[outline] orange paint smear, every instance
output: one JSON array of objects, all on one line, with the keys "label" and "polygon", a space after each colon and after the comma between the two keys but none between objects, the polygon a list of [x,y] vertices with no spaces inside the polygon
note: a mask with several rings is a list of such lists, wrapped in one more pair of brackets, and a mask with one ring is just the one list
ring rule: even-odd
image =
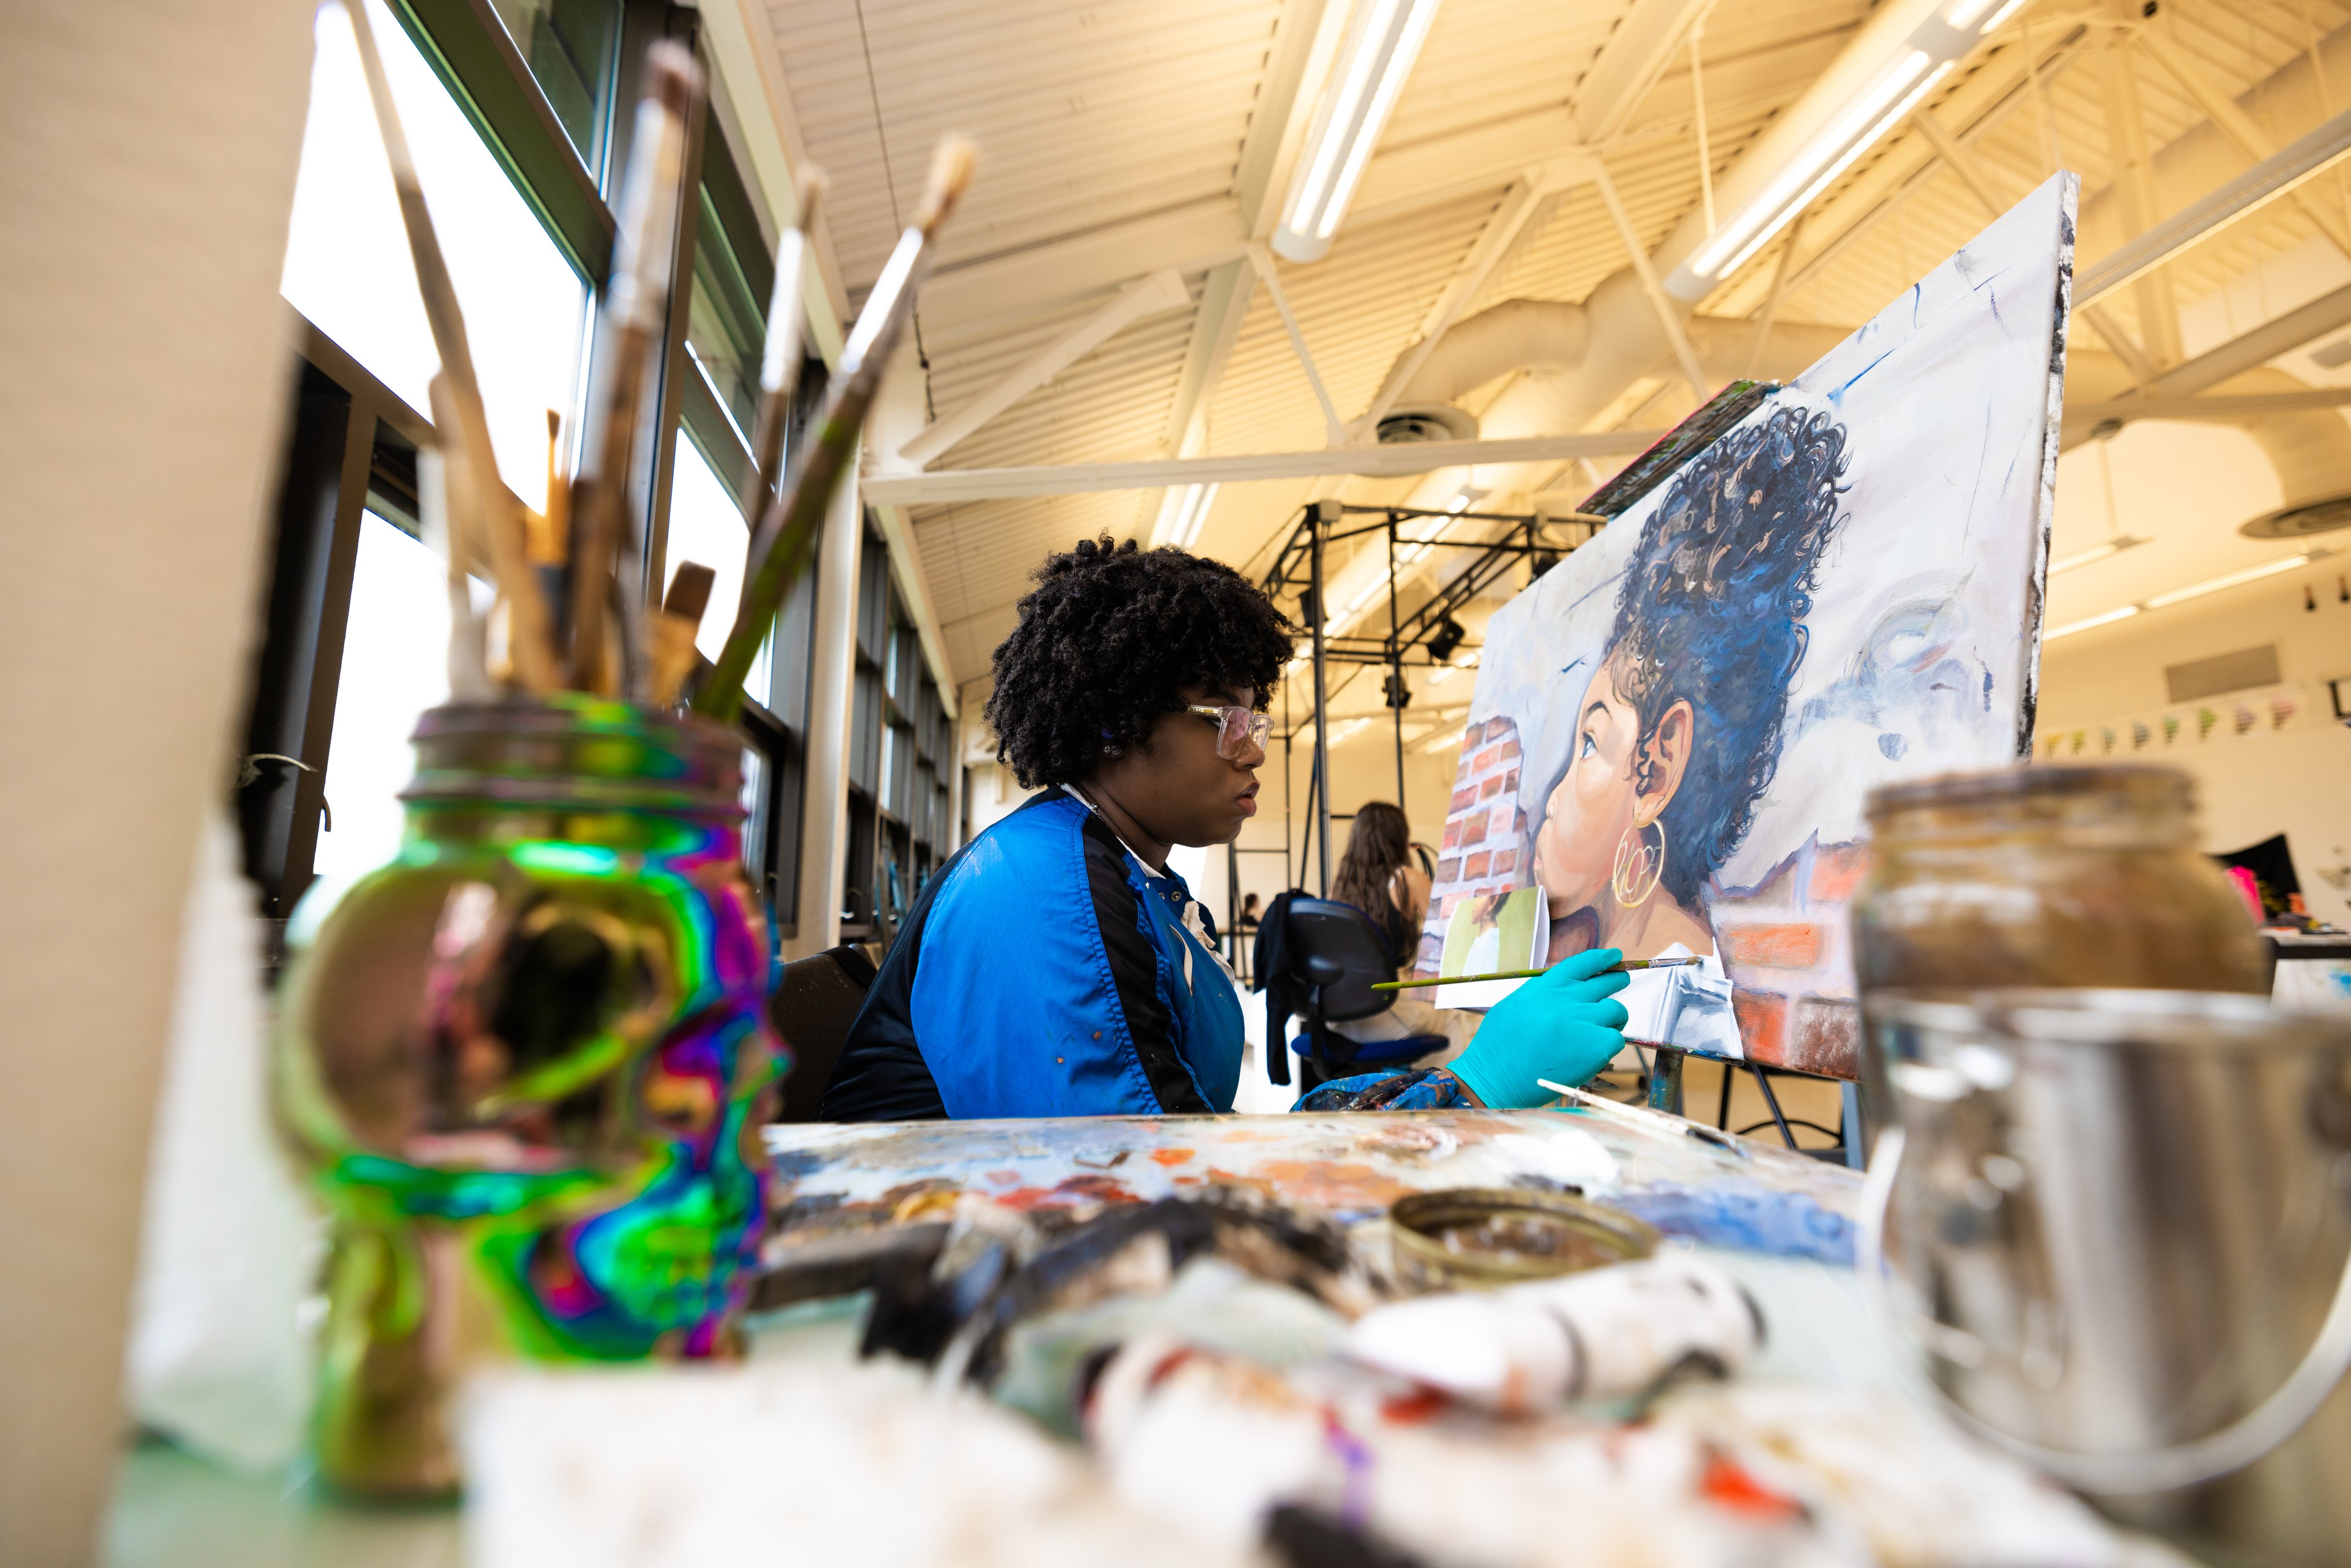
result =
[{"label": "orange paint smear", "polygon": [[1171,1166],[1187,1163],[1194,1157],[1195,1150],[1186,1147],[1171,1147],[1153,1151],[1148,1157],[1164,1166]]},{"label": "orange paint smear", "polygon": [[1071,1176],[1049,1188],[1021,1187],[1010,1192],[992,1195],[992,1202],[1023,1211],[1050,1207],[1072,1207],[1093,1204],[1133,1205],[1143,1200],[1113,1176],[1087,1175]]},{"label": "orange paint smear", "polygon": [[1710,1455],[1700,1486],[1701,1494],[1711,1501],[1729,1510],[1760,1519],[1777,1520],[1798,1517],[1804,1511],[1801,1503],[1764,1486],[1744,1469],[1719,1453]]},{"label": "orange paint smear", "polygon": [[1322,1160],[1278,1160],[1266,1162],[1247,1176],[1212,1169],[1210,1176],[1216,1179],[1259,1190],[1276,1197],[1306,1202],[1332,1210],[1378,1211],[1416,1189],[1365,1165]]}]

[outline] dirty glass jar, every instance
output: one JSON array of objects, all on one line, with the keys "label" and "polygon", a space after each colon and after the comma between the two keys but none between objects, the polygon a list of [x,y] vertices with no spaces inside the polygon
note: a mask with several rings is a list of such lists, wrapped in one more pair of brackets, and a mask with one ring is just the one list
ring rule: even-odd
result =
[{"label": "dirty glass jar", "polygon": [[770,955],[764,915],[741,863],[741,741],[723,727],[576,693],[538,699],[445,706],[422,716],[399,855],[350,889],[287,973],[272,1079],[280,1123],[330,1222],[328,1300],[314,1437],[320,1475],[341,1491],[381,1499],[444,1496],[458,1484],[449,1404],[464,1371],[484,1361],[601,1362],[717,1356],[731,1351],[766,1212],[758,1126],[784,1058],[764,1019]]},{"label": "dirty glass jar", "polygon": [[2147,765],[2027,767],[1924,779],[1881,788],[1870,796],[1871,869],[1851,911],[1860,990],[2010,987],[2116,988],[2268,993],[2271,969],[2266,949],[2216,864],[2198,851],[2192,783],[2180,771]]}]

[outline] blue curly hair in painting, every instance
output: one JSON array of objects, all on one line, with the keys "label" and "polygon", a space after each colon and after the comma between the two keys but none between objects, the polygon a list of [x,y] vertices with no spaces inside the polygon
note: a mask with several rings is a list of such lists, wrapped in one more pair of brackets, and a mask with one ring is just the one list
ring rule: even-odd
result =
[{"label": "blue curly hair in painting", "polygon": [[1804,653],[1813,574],[1840,517],[1841,482],[1850,462],[1844,428],[1824,412],[1783,406],[1717,439],[1677,473],[1628,562],[1619,592],[1608,664],[1615,685],[1638,712],[1641,743],[1635,755],[1643,785],[1655,762],[1651,742],[1663,717],[1678,701],[1692,705],[1697,739],[1687,773],[1661,819],[1673,847],[1661,880],[1671,897],[1691,908],[1704,883],[1738,846],[1777,767],[1788,689]]}]

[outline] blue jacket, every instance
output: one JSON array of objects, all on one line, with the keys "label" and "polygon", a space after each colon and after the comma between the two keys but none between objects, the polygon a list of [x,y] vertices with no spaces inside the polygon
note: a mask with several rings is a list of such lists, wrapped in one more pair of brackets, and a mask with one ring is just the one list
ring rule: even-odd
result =
[{"label": "blue jacket", "polygon": [[820,1109],[825,1119],[850,1121],[1229,1112],[1235,1096],[1245,1041],[1238,998],[1214,953],[1203,910],[1201,941],[1184,923],[1190,894],[1177,875],[1150,873],[1084,802],[1055,788],[994,825],[953,856],[925,887],[882,966],[841,1055]]}]

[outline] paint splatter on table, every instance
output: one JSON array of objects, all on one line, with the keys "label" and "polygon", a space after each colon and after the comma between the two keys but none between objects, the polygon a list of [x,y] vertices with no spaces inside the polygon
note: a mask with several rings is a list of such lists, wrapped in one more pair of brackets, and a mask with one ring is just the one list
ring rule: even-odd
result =
[{"label": "paint splatter on table", "polygon": [[1027,1209],[1150,1201],[1217,1182],[1256,1188],[1286,1201],[1313,1205],[1349,1223],[1379,1218],[1398,1197],[1436,1188],[1524,1186],[1574,1189],[1708,1247],[1850,1265],[1859,1181],[1851,1170],[1766,1147],[1702,1139],[1682,1120],[1629,1109],[1597,1107],[1531,1112],[1456,1111],[1211,1117],[1114,1117],[886,1124],[790,1124],[765,1129],[777,1176],[778,1239],[787,1243],[905,1220],[968,1191]]}]

